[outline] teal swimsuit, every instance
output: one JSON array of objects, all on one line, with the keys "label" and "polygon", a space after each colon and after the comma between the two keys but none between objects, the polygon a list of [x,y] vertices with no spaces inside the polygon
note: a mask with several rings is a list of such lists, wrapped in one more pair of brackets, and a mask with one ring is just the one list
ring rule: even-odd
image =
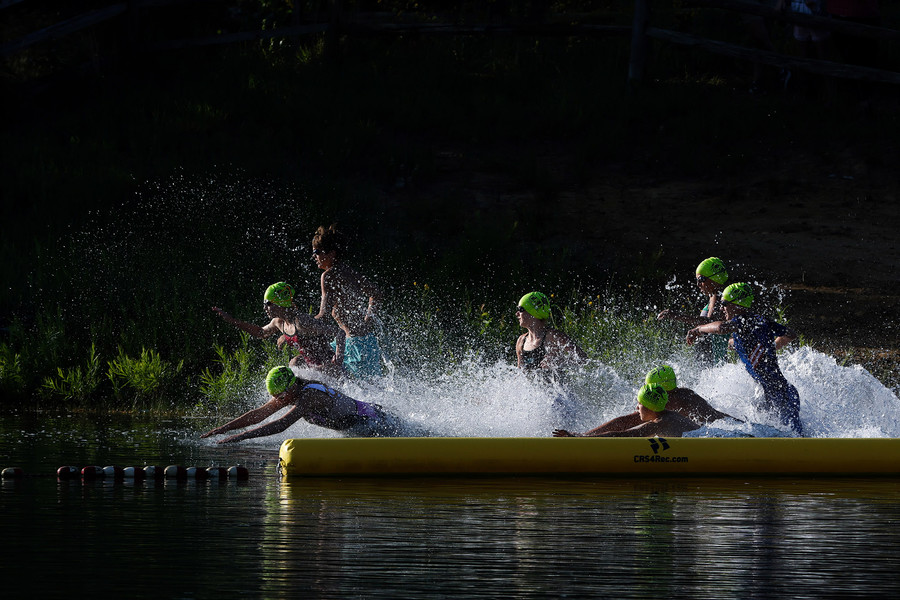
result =
[{"label": "teal swimsuit", "polygon": [[[374,332],[363,336],[346,337],[343,361],[343,365],[350,374],[357,377],[368,378],[383,375],[381,360],[381,350]],[[332,349],[336,349],[336,342],[331,342]]]}]

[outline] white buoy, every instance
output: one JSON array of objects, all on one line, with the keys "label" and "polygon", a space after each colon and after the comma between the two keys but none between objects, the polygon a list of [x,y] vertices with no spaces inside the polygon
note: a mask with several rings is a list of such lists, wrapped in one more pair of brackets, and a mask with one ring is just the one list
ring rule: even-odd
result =
[{"label": "white buoy", "polygon": [[122,476],[127,479],[142,480],[146,477],[146,471],[139,467],[124,467],[123,470]]},{"label": "white buoy", "polygon": [[155,465],[148,465],[143,468],[146,478],[151,479],[163,479],[165,473],[163,467]]},{"label": "white buoy", "polygon": [[184,466],[178,465],[170,465],[165,468],[165,479],[186,479],[187,475],[187,472]]},{"label": "white buoy", "polygon": [[207,467],[208,478],[222,480],[227,479],[228,475],[228,470],[223,467]]},{"label": "white buoy", "polygon": [[205,480],[208,478],[208,473],[205,468],[195,467],[188,467],[186,470],[186,476],[188,479]]},{"label": "white buoy", "polygon": [[17,467],[7,467],[2,470],[2,479],[16,479],[20,478],[24,476],[24,472],[21,468]]},{"label": "white buoy", "polygon": [[249,472],[245,467],[241,466],[231,466],[228,470],[229,479],[230,478],[238,480],[245,480],[249,478]]},{"label": "white buoy", "polygon": [[103,468],[105,478],[119,480],[123,478],[123,469],[118,466],[111,465]]}]

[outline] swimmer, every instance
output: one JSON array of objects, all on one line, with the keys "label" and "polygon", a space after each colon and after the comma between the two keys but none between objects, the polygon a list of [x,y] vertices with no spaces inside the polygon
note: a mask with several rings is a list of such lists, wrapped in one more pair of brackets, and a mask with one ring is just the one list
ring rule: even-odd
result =
[{"label": "swimmer", "polygon": [[[714,408],[702,397],[689,388],[678,387],[674,369],[668,365],[662,365],[648,372],[645,378],[645,384],[659,384],[666,390],[668,401],[666,406],[667,410],[676,412],[696,423],[706,425],[714,421],[722,419],[731,419],[737,422],[744,422]],[[619,431],[631,428],[641,424],[642,420],[640,412],[635,412],[615,418],[585,433],[588,437],[609,431]]]},{"label": "swimmer", "polygon": [[296,355],[289,361],[291,366],[303,366],[322,371],[333,376],[341,376],[341,369],[330,362],[331,351],[328,347],[328,339],[334,337],[338,332],[337,328],[310,315],[301,313],[294,303],[294,288],[286,282],[278,282],[268,287],[264,294],[264,309],[271,322],[263,326],[242,321],[233,317],[219,307],[211,307],[223,320],[256,338],[263,339],[279,334],[277,342],[279,347],[286,345]]},{"label": "swimmer", "polygon": [[342,432],[354,437],[393,437],[401,435],[402,429],[400,421],[377,405],[355,400],[321,383],[296,377],[290,367],[280,366],[271,369],[266,378],[266,387],[271,399],[259,408],[254,409],[235,419],[200,436],[204,438],[259,423],[284,408],[290,409],[279,418],[263,425],[219,440],[220,444],[236,442],[247,439],[272,435],[283,431],[301,418],[315,425]]},{"label": "swimmer", "polygon": [[375,318],[382,296],[380,288],[343,262],[345,246],[344,236],[337,229],[335,224],[327,228],[319,227],[312,241],[313,257],[319,269],[323,271],[321,278],[321,296],[320,309],[315,319],[327,320],[330,314],[342,332],[332,344],[333,352],[332,363],[343,366],[353,376],[369,377],[383,375],[381,350],[375,334]]},{"label": "swimmer", "polygon": [[701,428],[697,423],[675,411],[667,409],[668,396],[664,387],[656,382],[641,387],[637,395],[638,403],[637,411],[640,417],[640,421],[637,425],[628,427],[628,423],[622,422],[621,429],[602,431],[593,430],[583,433],[575,433],[559,429],[553,431],[553,437],[682,437],[685,432],[691,431]]},{"label": "swimmer", "polygon": [[[727,270],[722,260],[716,257],[710,257],[701,262],[696,269],[696,282],[702,293],[708,297],[707,303],[697,316],[678,312],[668,309],[662,311],[657,315],[657,320],[673,320],[682,322],[694,327],[723,319],[724,315],[719,297],[724,289],[728,278]],[[725,337],[718,336],[705,339],[700,343],[695,345],[696,354],[700,361],[710,366],[723,361],[727,355],[728,343]]]},{"label": "swimmer", "polygon": [[764,316],[749,311],[754,298],[751,286],[746,283],[734,283],[725,288],[722,298],[726,320],[718,321],[696,327],[688,332],[686,341],[690,345],[702,336],[712,334],[723,334],[731,336],[730,342],[747,371],[761,387],[764,395],[762,408],[775,412],[783,424],[789,427],[798,435],[802,435],[802,426],[799,415],[800,406],[798,393],[795,387],[787,382],[778,364],[776,352],[798,337],[793,330]]},{"label": "swimmer", "polygon": [[516,310],[516,314],[519,325],[527,330],[516,341],[517,366],[526,371],[541,369],[553,369],[565,366],[572,366],[588,358],[587,354],[567,335],[549,326],[547,322],[551,312],[550,302],[546,295],[540,292],[530,292],[520,299]]}]

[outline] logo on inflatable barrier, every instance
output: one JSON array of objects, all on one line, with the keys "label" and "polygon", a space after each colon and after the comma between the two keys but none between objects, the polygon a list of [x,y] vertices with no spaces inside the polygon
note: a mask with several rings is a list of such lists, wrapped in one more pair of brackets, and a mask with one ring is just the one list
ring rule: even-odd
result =
[{"label": "logo on inflatable barrier", "polygon": [[635,455],[633,459],[635,463],[684,463],[688,462],[688,456],[663,456],[659,453],[671,449],[667,439],[660,437],[655,438],[647,438],[653,454],[641,455]]},{"label": "logo on inflatable barrier", "polygon": [[661,445],[663,450],[669,450],[669,445],[665,438],[660,437],[658,438],[649,438],[648,440],[650,443],[651,448],[654,454],[658,454],[660,446]]}]

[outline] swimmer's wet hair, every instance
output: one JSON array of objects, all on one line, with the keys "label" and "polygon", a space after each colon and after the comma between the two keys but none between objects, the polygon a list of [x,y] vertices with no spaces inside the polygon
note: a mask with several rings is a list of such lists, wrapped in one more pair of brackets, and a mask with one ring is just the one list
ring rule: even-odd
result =
[{"label": "swimmer's wet hair", "polygon": [[343,233],[337,229],[336,223],[327,227],[321,226],[317,229],[312,241],[312,245],[314,249],[320,249],[327,253],[334,251],[336,252],[336,256],[341,257],[346,249],[346,239]]}]

